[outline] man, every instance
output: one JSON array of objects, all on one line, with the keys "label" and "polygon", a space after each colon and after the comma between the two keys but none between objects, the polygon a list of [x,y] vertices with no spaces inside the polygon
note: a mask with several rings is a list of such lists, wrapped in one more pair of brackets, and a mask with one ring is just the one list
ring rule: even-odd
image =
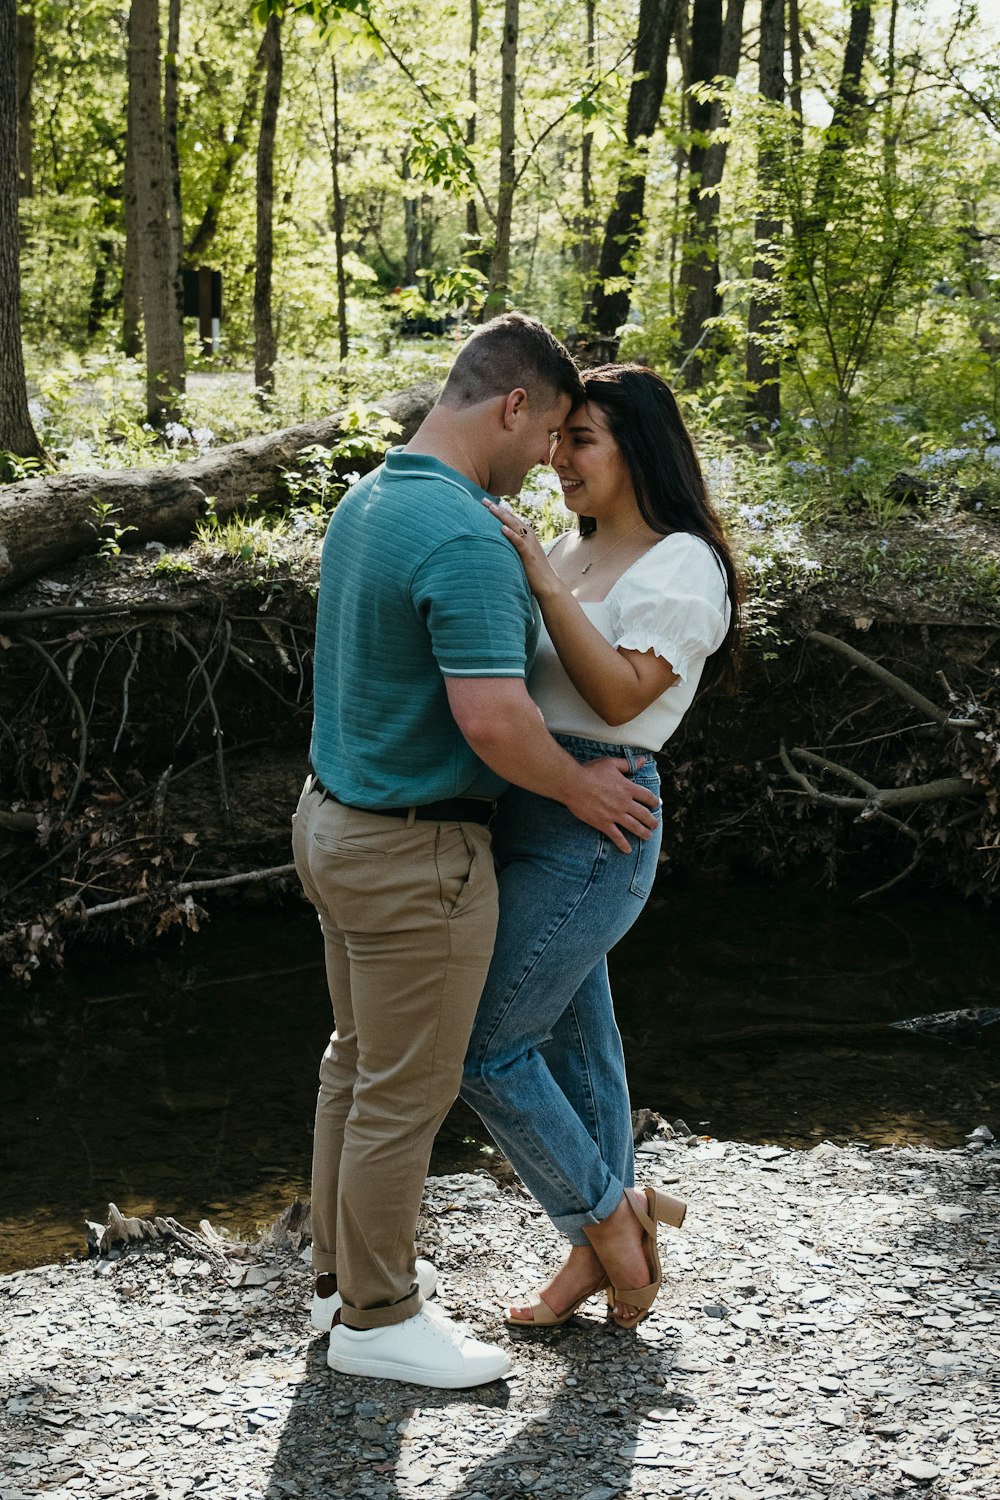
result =
[{"label": "man", "polygon": [[293,834],[296,867],[321,920],[336,1027],[321,1065],[313,1161],[314,1324],[331,1329],[328,1362],[337,1371],[446,1387],[473,1386],[506,1374],[510,1359],[422,1305],[434,1286],[434,1268],[414,1258],[415,1229],[433,1138],[459,1089],[464,1053],[495,940],[497,898],[487,830],[494,800],[508,780],[555,799],[627,850],[623,830],[648,838],[656,798],[631,783],[612,759],[580,765],[551,739],[523,683],[537,628],[521,565],[481,500],[518,493],[527,471],[549,458],[551,437],[581,394],[577,373],[564,347],[537,321],[510,313],[476,330],[459,353],[438,402],[407,447],[391,450],[383,466],[354,486],[336,509],[324,543],[318,604],[311,776],[300,799]]}]

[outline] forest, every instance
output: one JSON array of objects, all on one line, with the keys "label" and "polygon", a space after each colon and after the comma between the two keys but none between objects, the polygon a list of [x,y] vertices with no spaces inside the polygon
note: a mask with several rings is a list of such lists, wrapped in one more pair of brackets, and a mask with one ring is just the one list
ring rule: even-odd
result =
[{"label": "forest", "polygon": [[[255,424],[386,377],[376,362],[400,351],[398,334],[459,328],[508,304],[531,309],[569,337],[584,359],[640,356],[668,371],[690,396],[701,425],[748,436],[780,455],[786,476],[869,497],[896,466],[990,482],[999,461],[997,190],[1000,79],[990,7],[909,0],[760,0],[647,0],[622,6],[489,3],[379,6],[374,0],[223,6],[200,0],[5,6],[5,171],[18,164],[3,206],[4,391],[0,445],[22,461],[44,453],[62,467],[91,457],[71,415],[89,389],[117,422],[136,417],[133,360],[148,369],[145,418],[154,428],[201,427],[186,373],[254,369]],[[222,279],[216,336],[183,315],[207,271]],[[28,411],[16,355],[19,316],[32,404]]]},{"label": "forest", "polygon": [[[693,731],[672,774],[693,800],[723,786],[712,824],[720,841],[744,836],[766,865],[817,852],[833,872],[844,846],[883,849],[875,886],[921,865],[964,892],[988,897],[999,883],[1000,625],[1000,20],[987,3],[898,0],[587,0],[567,8],[545,0],[218,2],[214,0],[0,0],[0,624],[4,666],[0,825],[20,893],[0,948],[19,979],[59,953],[87,890],[158,913],[160,925],[196,923],[195,884],[262,876],[283,877],[267,838],[232,837],[230,735],[242,725],[233,673],[298,728],[308,719],[309,625],[317,538],[346,481],[419,420],[464,330],[510,306],[545,318],[584,364],[622,357],[654,364],[678,390],[749,580],[747,696],[766,684],[761,709],[708,704],[703,719],[731,735],[703,777],[691,769],[713,734]],[[165,781],[206,763],[227,849],[198,864],[197,831],[164,821]],[[554,493],[540,477],[528,497],[553,525]],[[157,693],[166,671],[178,693],[169,723]]]}]

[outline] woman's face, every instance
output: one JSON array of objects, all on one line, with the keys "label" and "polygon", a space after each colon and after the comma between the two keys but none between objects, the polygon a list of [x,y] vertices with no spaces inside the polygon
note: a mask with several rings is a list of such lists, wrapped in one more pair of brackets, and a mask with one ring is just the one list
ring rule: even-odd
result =
[{"label": "woman's face", "polygon": [[599,522],[630,514],[636,510],[636,499],[627,463],[607,424],[604,412],[595,403],[587,403],[571,414],[561,427],[552,449],[550,461],[558,476],[567,508],[575,514],[593,517]]}]

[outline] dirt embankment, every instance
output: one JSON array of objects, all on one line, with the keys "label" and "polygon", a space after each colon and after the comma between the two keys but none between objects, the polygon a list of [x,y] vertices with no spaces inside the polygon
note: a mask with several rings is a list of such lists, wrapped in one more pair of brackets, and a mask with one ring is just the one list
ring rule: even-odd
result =
[{"label": "dirt embankment", "polygon": [[[0,956],[7,970],[26,978],[81,933],[138,940],[176,924],[197,926],[201,901],[262,899],[295,886],[288,874],[288,819],[307,767],[311,706],[311,660],[318,538],[308,533],[266,556],[228,557],[189,549],[162,557],[144,550],[106,562],[93,558],[4,596],[0,613],[0,846],[5,894]],[[664,857],[668,868],[708,867],[787,872],[805,861],[879,885],[909,870],[968,894],[989,897],[1000,882],[1000,600],[955,601],[942,585],[932,598],[898,574],[875,585],[842,539],[830,533],[810,539],[823,567],[755,598],[740,690],[733,699],[702,699],[661,758],[667,812]],[[964,540],[970,568],[997,540],[977,522]],[[954,575],[955,538],[923,536],[930,575],[937,547]],[[278,870],[263,882],[231,881],[252,872]]]}]

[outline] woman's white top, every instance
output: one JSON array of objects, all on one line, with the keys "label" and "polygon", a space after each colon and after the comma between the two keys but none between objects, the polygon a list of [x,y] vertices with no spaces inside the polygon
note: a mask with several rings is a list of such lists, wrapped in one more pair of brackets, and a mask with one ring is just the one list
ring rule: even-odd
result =
[{"label": "woman's white top", "polygon": [[634,719],[623,725],[609,726],[581,697],[564,671],[543,621],[528,686],[550,732],[657,750],[672,736],[695,696],[706,658],[721,645],[729,625],[731,610],[724,571],[713,549],[701,538],[679,531],[660,540],[619,577],[602,602],[579,601],[589,620],[613,646],[640,652],[652,651],[667,662],[680,679]]}]

